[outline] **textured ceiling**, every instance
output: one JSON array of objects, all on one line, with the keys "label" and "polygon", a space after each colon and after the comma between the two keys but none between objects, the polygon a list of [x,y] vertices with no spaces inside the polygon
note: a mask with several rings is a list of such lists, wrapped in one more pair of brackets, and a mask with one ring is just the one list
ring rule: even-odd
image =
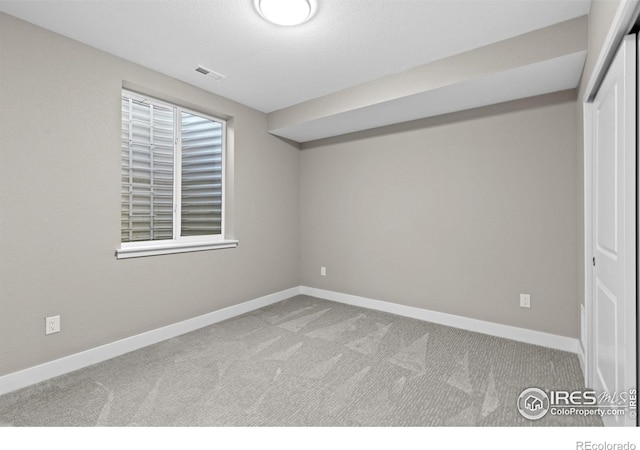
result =
[{"label": "textured ceiling", "polygon": [[[123,1],[52,1],[0,1],[0,10],[51,30],[265,112],[271,112],[364,83],[586,14],[590,5],[589,0],[470,0],[320,0],[316,17],[300,27],[283,28],[266,23],[253,9],[253,0]],[[221,82],[194,72],[196,65],[202,65],[227,76]]]}]

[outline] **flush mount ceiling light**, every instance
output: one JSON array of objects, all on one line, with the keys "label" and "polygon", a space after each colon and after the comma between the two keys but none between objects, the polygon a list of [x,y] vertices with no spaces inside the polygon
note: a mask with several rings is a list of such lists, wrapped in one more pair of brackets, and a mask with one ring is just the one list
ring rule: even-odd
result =
[{"label": "flush mount ceiling light", "polygon": [[257,10],[264,19],[277,25],[284,26],[293,26],[301,24],[309,20],[313,15],[315,11],[315,0],[254,0],[255,6]]}]

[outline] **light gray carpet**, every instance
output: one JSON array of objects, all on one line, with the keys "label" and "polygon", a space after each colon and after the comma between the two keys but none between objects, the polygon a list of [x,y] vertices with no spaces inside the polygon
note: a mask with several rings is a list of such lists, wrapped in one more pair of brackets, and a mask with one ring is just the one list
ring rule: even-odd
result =
[{"label": "light gray carpet", "polygon": [[447,426],[585,426],[602,425],[599,418],[549,415],[533,423],[517,413],[516,400],[525,387],[583,389],[578,359],[576,355],[305,296],[299,296],[253,312],[0,397],[0,424],[22,426]]}]

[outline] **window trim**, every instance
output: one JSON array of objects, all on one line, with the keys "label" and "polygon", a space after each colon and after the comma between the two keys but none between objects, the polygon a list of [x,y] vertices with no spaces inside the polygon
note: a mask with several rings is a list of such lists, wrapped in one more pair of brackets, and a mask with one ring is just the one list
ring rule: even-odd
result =
[{"label": "window trim", "polygon": [[[206,240],[202,239],[196,240],[189,242],[171,240],[151,241],[143,241],[136,243],[122,243],[119,249],[116,250],[116,259],[122,259],[169,254],[211,250],[238,247],[239,240],[225,239],[221,238],[214,241],[210,239]],[[133,244],[124,246],[123,244]]]},{"label": "window trim", "polygon": [[126,242],[121,242],[115,253],[116,259],[121,259],[168,254],[230,248],[235,248],[240,244],[238,240],[226,238],[226,194],[227,176],[226,172],[228,155],[227,140],[227,120],[220,118],[208,113],[196,110],[127,89],[123,87],[121,91],[121,97],[126,96],[135,100],[159,105],[174,110],[174,122],[177,126],[179,116],[182,112],[203,117],[221,124],[222,128],[222,154],[221,169],[222,175],[221,198],[221,227],[220,234],[193,236],[177,236],[180,229],[182,195],[181,191],[182,167],[181,129],[175,126],[176,133],[174,137],[174,207],[173,212],[174,238],[170,239]]}]

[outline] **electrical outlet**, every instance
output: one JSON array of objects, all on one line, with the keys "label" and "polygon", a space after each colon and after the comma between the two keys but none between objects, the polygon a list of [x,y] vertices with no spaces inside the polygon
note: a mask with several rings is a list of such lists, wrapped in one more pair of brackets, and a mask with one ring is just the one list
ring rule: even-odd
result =
[{"label": "electrical outlet", "polygon": [[322,266],[321,265],[320,271],[320,275],[322,276],[326,276],[326,267]]},{"label": "electrical outlet", "polygon": [[530,301],[530,297],[532,297],[528,294],[520,294],[520,307],[525,308],[530,308],[531,306]]},{"label": "electrical outlet", "polygon": [[60,332],[60,317],[61,316],[57,315],[56,316],[46,317],[45,320],[45,335],[53,334],[56,333]]}]

